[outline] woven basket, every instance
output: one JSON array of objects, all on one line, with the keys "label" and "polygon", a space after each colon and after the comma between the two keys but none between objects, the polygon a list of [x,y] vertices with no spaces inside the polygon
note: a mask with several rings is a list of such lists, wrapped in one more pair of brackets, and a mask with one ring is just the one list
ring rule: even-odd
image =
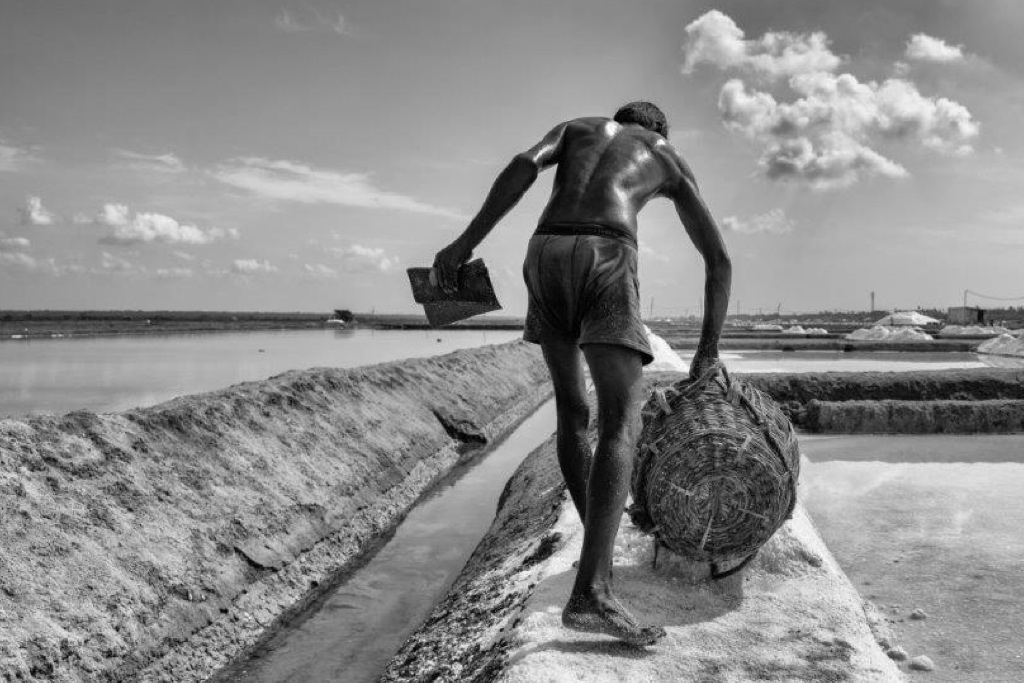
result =
[{"label": "woven basket", "polygon": [[[765,394],[730,377],[722,365],[716,365],[695,381],[683,380],[668,388],[656,390],[643,408],[644,421],[633,475],[631,517],[638,528],[653,534],[661,545],[690,560],[711,563],[715,578],[731,574],[746,564],[791,515],[796,502],[796,487],[799,470],[799,449],[794,429],[777,405]],[[741,563],[722,573],[720,566]]]}]

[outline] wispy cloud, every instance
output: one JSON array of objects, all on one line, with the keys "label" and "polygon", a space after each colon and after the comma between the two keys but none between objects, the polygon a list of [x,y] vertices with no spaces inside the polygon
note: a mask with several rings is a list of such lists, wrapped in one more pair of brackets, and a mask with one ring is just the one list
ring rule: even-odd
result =
[{"label": "wispy cloud", "polygon": [[654,248],[641,239],[638,244],[638,251],[640,255],[648,259],[656,261],[667,262],[671,259],[666,255]]},{"label": "wispy cloud", "polygon": [[746,219],[741,219],[735,216],[727,216],[722,219],[722,225],[728,230],[735,232],[747,234],[783,234],[794,231],[795,223],[785,213],[782,209],[776,208],[761,214],[755,215]]},{"label": "wispy cloud", "polygon": [[947,98],[922,95],[914,82],[901,77],[862,82],[852,74],[835,72],[845,59],[832,53],[825,33],[799,34],[767,31],[761,38],[749,40],[729,16],[712,10],[687,26],[683,70],[687,74],[704,62],[725,71],[737,71],[757,81],[752,85],[742,78],[731,78],[721,88],[718,104],[726,128],[743,135],[762,146],[759,168],[768,179],[802,182],[816,189],[840,189],[872,176],[899,178],[910,175],[906,168],[876,150],[877,143],[888,139],[917,144],[942,154],[963,155],[971,152],[980,127],[966,107]]},{"label": "wispy cloud", "polygon": [[212,170],[212,176],[221,182],[271,200],[311,204],[333,204],[368,208],[400,210],[463,219],[464,215],[454,209],[432,205],[405,195],[380,189],[371,182],[371,175],[364,173],[321,169],[297,162],[256,157],[246,157],[229,160]]},{"label": "wispy cloud", "polygon": [[114,149],[113,154],[116,160],[121,166],[135,171],[174,174],[183,173],[187,168],[178,156],[170,152],[162,154],[145,154],[123,149]]},{"label": "wispy cloud", "polygon": [[103,252],[101,258],[99,269],[94,269],[93,273],[104,274],[126,274],[140,272],[144,272],[145,269],[119,256],[114,255],[107,252]]},{"label": "wispy cloud", "polygon": [[274,24],[279,30],[289,33],[329,32],[338,35],[345,35],[347,31],[346,21],[341,12],[337,11],[328,14],[322,13],[312,6],[306,6],[297,10],[291,10],[283,7],[275,17]]},{"label": "wispy cloud", "polygon": [[255,259],[235,259],[232,264],[231,271],[236,274],[249,275],[277,272],[279,269],[267,260],[260,261]]},{"label": "wispy cloud", "polygon": [[8,238],[0,234],[0,252],[6,252],[23,251],[29,249],[31,245],[29,238],[17,237]]},{"label": "wispy cloud", "polygon": [[23,170],[32,163],[38,161],[37,157],[31,150],[9,144],[1,135],[0,137],[0,172],[18,172]]},{"label": "wispy cloud", "polygon": [[347,247],[341,248],[335,247],[328,250],[339,257],[341,270],[349,272],[388,272],[398,267],[401,259],[394,255],[389,255],[384,249],[377,247],[368,247],[357,244],[353,244]]},{"label": "wispy cloud", "polygon": [[56,220],[56,215],[44,207],[41,198],[37,196],[27,196],[24,207],[19,209],[19,221],[22,225],[33,226],[46,226],[53,225]]},{"label": "wispy cloud", "polygon": [[318,264],[309,264],[307,263],[303,265],[303,272],[309,277],[326,279],[335,278],[338,274],[337,270],[326,265],[317,263]]},{"label": "wispy cloud", "polygon": [[186,279],[194,276],[194,272],[191,268],[179,267],[173,267],[171,268],[160,268],[156,269],[155,274],[158,278],[165,279]]},{"label": "wispy cloud", "polygon": [[961,46],[950,45],[943,40],[923,33],[919,33],[911,36],[907,43],[905,53],[906,58],[913,60],[940,63],[948,63],[965,60],[965,56]]},{"label": "wispy cloud", "polygon": [[36,270],[39,265],[35,258],[20,252],[10,252],[0,251],[0,267],[24,270]]}]

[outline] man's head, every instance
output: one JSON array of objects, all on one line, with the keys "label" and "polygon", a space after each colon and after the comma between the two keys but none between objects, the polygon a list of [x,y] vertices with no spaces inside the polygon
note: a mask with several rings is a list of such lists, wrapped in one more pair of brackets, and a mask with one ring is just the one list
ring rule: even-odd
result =
[{"label": "man's head", "polygon": [[668,124],[664,114],[655,104],[644,101],[634,101],[620,107],[613,117],[614,121],[623,124],[636,124],[668,138]]}]

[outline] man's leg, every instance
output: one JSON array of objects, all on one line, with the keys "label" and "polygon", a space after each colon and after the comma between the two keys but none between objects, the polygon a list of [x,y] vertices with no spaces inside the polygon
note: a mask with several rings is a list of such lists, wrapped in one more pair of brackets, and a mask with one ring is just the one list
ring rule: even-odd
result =
[{"label": "man's leg", "polygon": [[581,355],[577,342],[568,340],[544,341],[541,347],[553,382],[557,414],[557,451],[559,464],[570,494],[582,521],[586,519],[586,502],[587,486],[592,458],[592,453],[587,434],[590,416]]},{"label": "man's leg", "polygon": [[577,576],[569,602],[563,614],[563,623],[575,629],[608,634],[635,644],[651,644],[666,633],[660,627],[641,627],[615,598],[611,589],[611,563],[615,540],[629,488],[633,457],[640,425],[642,358],[639,353],[626,347],[609,344],[586,344],[584,351],[597,394],[599,438],[587,488],[584,538]]}]

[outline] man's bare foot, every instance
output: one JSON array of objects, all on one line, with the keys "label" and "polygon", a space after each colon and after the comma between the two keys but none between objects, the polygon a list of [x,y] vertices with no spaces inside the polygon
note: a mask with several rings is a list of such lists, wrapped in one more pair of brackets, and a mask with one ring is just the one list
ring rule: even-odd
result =
[{"label": "man's bare foot", "polygon": [[666,635],[665,629],[657,626],[645,626],[638,623],[618,600],[610,594],[603,595],[572,596],[562,614],[563,625],[571,629],[591,633],[598,633],[612,636],[632,645],[641,646],[651,645]]}]

